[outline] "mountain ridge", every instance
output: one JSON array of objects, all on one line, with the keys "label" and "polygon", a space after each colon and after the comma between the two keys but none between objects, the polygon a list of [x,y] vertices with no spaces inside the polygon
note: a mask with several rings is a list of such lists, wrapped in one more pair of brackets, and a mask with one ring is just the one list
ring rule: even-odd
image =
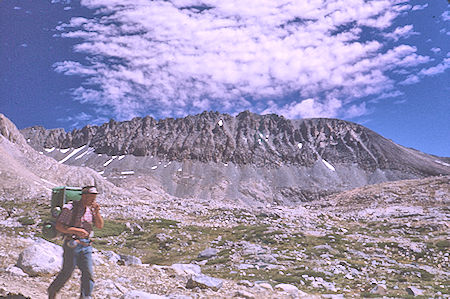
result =
[{"label": "mountain ridge", "polygon": [[444,159],[403,147],[360,125],[342,120],[321,118],[317,119],[290,120],[278,115],[257,115],[245,110],[235,117],[217,112],[208,112],[177,119],[170,118],[157,121],[149,116],[122,122],[112,120],[100,126],[86,126],[66,133],[63,129],[47,130],[41,127],[34,127],[21,130],[27,141],[34,149],[65,164],[90,167],[115,184],[132,184],[145,188],[146,181],[153,181],[171,195],[183,198],[220,198],[224,200],[242,200],[251,205],[264,202],[287,204],[308,200],[313,200],[329,194],[370,184],[406,179],[411,179],[450,174],[450,166]]},{"label": "mountain ridge", "polygon": [[[252,164],[268,166],[275,166],[281,162],[296,165],[311,166],[320,158],[333,163],[357,163],[366,170],[386,167],[386,163],[391,163],[390,167],[401,168],[401,163],[386,160],[386,147],[396,155],[396,160],[404,160],[403,153],[409,149],[403,147],[397,149],[393,142],[358,124],[337,119],[318,118],[314,119],[290,120],[278,115],[258,115],[245,111],[234,117],[216,112],[209,112],[177,119],[168,118],[158,121],[148,116],[144,118],[134,118],[130,121],[118,122],[112,120],[100,126],[88,126],[68,132],[61,129],[46,130],[42,127],[33,127],[20,130],[35,149],[50,148],[77,148],[84,145],[92,146],[96,153],[111,155],[158,156],[170,160],[197,160],[201,162],[217,162],[241,164]],[[440,174],[429,167],[427,175],[435,175]],[[420,156],[427,155],[417,151],[411,154]]]}]

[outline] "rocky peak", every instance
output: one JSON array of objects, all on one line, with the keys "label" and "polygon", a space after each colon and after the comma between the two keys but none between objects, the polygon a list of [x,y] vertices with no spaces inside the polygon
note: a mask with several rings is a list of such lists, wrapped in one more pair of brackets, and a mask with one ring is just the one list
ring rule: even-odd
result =
[{"label": "rocky peak", "polygon": [[89,126],[66,133],[61,129],[46,130],[41,127],[28,128],[21,131],[34,147],[77,148],[84,145],[94,148],[95,152],[110,155],[156,156],[168,160],[191,160],[203,162],[230,162],[240,165],[250,164],[269,168],[287,164],[310,167],[320,159],[335,164],[355,164],[366,170],[385,169],[406,170],[429,175],[442,173],[438,165],[429,166],[427,160],[430,156],[398,146],[391,141],[360,125],[343,120],[321,118],[313,119],[291,120],[274,114],[260,115],[246,111],[239,113],[236,117],[226,114],[206,111],[200,114],[176,119],[171,118],[156,120],[148,116],[144,118],[135,118],[129,121],[119,122],[112,120],[100,126]]},{"label": "rocky peak", "polygon": [[26,142],[23,136],[14,124],[4,115],[0,113],[0,135],[4,136],[7,140],[14,143],[23,145],[27,143]]}]

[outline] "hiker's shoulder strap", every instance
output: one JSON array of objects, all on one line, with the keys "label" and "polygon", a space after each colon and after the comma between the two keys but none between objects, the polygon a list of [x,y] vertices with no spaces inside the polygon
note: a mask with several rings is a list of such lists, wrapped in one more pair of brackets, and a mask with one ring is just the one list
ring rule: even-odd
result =
[{"label": "hiker's shoulder strap", "polygon": [[81,202],[79,201],[74,201],[73,204],[71,219],[70,224],[71,227],[75,225],[76,219],[77,216],[80,210],[81,206]]}]

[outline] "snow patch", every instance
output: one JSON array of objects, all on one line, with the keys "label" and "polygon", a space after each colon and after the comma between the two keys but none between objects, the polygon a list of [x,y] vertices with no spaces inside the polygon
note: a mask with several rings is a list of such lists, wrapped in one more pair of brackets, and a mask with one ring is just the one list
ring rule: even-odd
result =
[{"label": "snow patch", "polygon": [[228,163],[223,163],[224,166],[228,166]]},{"label": "snow patch", "polygon": [[112,156],[111,159],[106,162],[105,162],[103,166],[106,167],[112,162],[114,162],[112,161],[118,157],[116,156]]},{"label": "snow patch", "polygon": [[79,152],[85,148],[85,145],[84,145],[79,148],[73,150],[72,153],[71,153],[63,159],[58,162],[61,164],[63,163]]},{"label": "snow patch", "polygon": [[48,153],[50,153],[54,151],[55,149],[55,147],[51,148],[44,148],[44,152],[45,151]]},{"label": "snow patch", "polygon": [[98,172],[98,174],[102,175],[106,172],[104,171],[100,171],[102,172]]},{"label": "snow patch", "polygon": [[326,160],[322,159],[323,164],[324,163],[326,167],[333,171],[336,171],[334,167],[328,162]]},{"label": "snow patch", "polygon": [[223,125],[223,120],[221,120],[223,119],[219,120],[218,124],[221,128]]},{"label": "snow patch", "polygon": [[125,171],[121,172],[121,175],[132,175],[136,172],[132,171]]},{"label": "snow patch", "polygon": [[56,184],[42,178],[41,179],[42,181],[50,185],[55,186],[56,186]]},{"label": "snow patch", "polygon": [[164,164],[164,168],[165,168],[170,165],[171,165],[172,162],[171,161],[169,162],[165,165]]},{"label": "snow patch", "polygon": [[64,154],[68,152],[69,150],[70,152],[70,148],[66,148],[68,149],[60,149],[59,151]]},{"label": "snow patch", "polygon": [[181,172],[182,172],[182,168],[180,168],[176,171]]},{"label": "snow patch", "polygon": [[81,158],[88,153],[89,153],[89,148],[87,151],[83,153],[76,157],[75,156],[75,160],[77,160]]},{"label": "snow patch", "polygon": [[154,170],[158,168],[158,166],[155,166],[151,167],[152,170]]},{"label": "snow patch", "polygon": [[44,153],[43,152],[39,152],[39,154],[43,155]]},{"label": "snow patch", "polygon": [[122,160],[125,156],[126,155],[123,155],[119,156],[118,160]]},{"label": "snow patch", "polygon": [[299,149],[302,149],[303,148],[303,144],[302,143],[298,143],[298,145],[297,145]]},{"label": "snow patch", "polygon": [[437,160],[434,161],[434,162],[445,166],[450,167],[450,164]]}]

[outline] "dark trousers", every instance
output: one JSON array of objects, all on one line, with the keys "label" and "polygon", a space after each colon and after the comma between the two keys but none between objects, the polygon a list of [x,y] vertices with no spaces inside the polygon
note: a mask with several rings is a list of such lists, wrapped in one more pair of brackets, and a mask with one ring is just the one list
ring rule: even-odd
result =
[{"label": "dark trousers", "polygon": [[[63,267],[55,279],[48,288],[49,298],[51,298],[61,289],[71,276],[76,266],[80,269],[82,274],[81,279],[81,293],[80,298],[90,298],[94,286],[93,275],[92,246],[84,246],[79,244],[74,248],[67,247],[67,242],[64,242],[63,249],[64,249],[63,258]],[[82,240],[80,241],[88,242],[88,240]]]}]

